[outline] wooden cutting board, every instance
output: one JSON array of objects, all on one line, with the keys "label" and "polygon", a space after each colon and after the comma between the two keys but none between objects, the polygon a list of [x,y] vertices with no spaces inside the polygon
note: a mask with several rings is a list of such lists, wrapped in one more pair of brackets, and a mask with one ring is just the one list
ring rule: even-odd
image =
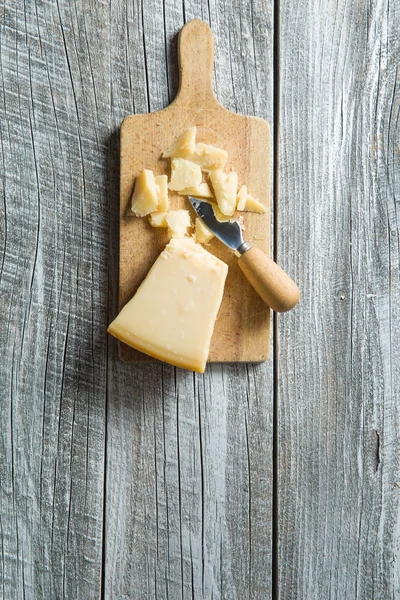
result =
[{"label": "wooden cutting board", "polygon": [[[269,254],[270,246],[270,131],[268,123],[260,118],[243,116],[227,111],[215,98],[212,87],[214,44],[212,31],[207,24],[199,20],[192,20],[182,28],[179,38],[180,87],[177,97],[167,108],[154,113],[129,116],[123,122],[121,128],[120,244],[119,301],[121,309],[135,292],[150,268],[168,241],[166,229],[151,228],[147,219],[127,216],[129,209],[135,178],[145,168],[153,170],[155,174],[170,174],[170,160],[161,158],[161,153],[190,126],[197,125],[197,141],[212,144],[227,150],[229,158],[226,168],[232,168],[238,173],[239,185],[246,184],[250,193],[261,200],[267,209],[266,214],[244,213],[244,239]],[[250,285],[239,268],[234,254],[215,238],[206,248],[229,265],[224,295],[214,330],[209,357],[210,362],[258,362],[268,359],[270,340],[270,311]],[[119,355],[124,362],[154,360],[120,342]],[[189,208],[190,204],[186,197],[170,194],[171,209]]]}]

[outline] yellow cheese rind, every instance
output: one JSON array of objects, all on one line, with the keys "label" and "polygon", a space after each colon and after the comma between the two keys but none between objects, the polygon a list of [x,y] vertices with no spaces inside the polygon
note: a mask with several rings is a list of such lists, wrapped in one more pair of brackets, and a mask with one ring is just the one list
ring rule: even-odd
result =
[{"label": "yellow cheese rind", "polygon": [[209,171],[219,169],[223,169],[228,159],[228,153],[224,150],[208,144],[202,143],[197,143],[193,153],[186,156],[187,159],[197,164],[205,171]]},{"label": "yellow cheese rind", "polygon": [[166,218],[168,214],[168,212],[154,212],[149,214],[149,222],[152,227],[159,228],[164,227],[168,227],[168,222],[167,224]]},{"label": "yellow cheese rind", "polygon": [[198,186],[202,180],[202,175],[200,166],[182,158],[176,158],[172,160],[171,167],[171,179],[168,185],[169,189],[179,192],[189,187]]},{"label": "yellow cheese rind", "polygon": [[161,212],[165,212],[169,210],[168,185],[168,179],[167,175],[159,175],[155,177],[155,181],[158,201],[157,210]]},{"label": "yellow cheese rind", "polygon": [[181,240],[172,239],[158,258],[134,296],[125,306],[108,328],[109,333],[131,346],[149,355],[179,367],[204,372],[215,322],[222,298],[226,276],[228,269],[227,265],[211,254],[189,237]]},{"label": "yellow cheese rind", "polygon": [[165,158],[186,158],[195,152],[196,127],[195,126],[186,130],[169,148],[164,151],[162,156]]},{"label": "yellow cheese rind", "polygon": [[245,204],[243,208],[239,208],[239,204],[238,206],[238,210],[240,210],[249,212],[262,213],[266,213],[266,209],[265,207],[259,200],[248,194],[245,200]]},{"label": "yellow cheese rind", "polygon": [[158,205],[158,200],[157,191],[154,174],[151,170],[146,169],[140,173],[136,179],[132,200],[131,211],[137,216],[142,217],[147,215],[156,210]]},{"label": "yellow cheese rind", "polygon": [[236,201],[238,181],[237,174],[233,171],[226,173],[219,169],[210,172],[210,178],[218,205],[219,208],[224,215],[230,216],[234,214],[236,207]]},{"label": "yellow cheese rind", "polygon": [[202,243],[208,243],[214,236],[214,235],[203,222],[200,218],[197,217],[195,221],[195,238],[197,242]]},{"label": "yellow cheese rind", "polygon": [[188,195],[196,197],[205,198],[213,198],[213,194],[208,184],[205,182],[196,186],[184,189],[178,192],[179,195]]},{"label": "yellow cheese rind", "polygon": [[186,236],[188,232],[187,230],[192,226],[191,221],[190,214],[188,210],[179,210],[175,211],[171,211],[166,214],[166,221],[168,228],[169,237],[178,239],[182,238]]}]

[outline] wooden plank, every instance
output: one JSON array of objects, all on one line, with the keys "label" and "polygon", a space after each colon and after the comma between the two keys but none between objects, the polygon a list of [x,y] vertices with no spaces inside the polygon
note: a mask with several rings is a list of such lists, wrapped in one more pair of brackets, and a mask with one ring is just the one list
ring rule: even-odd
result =
[{"label": "wooden plank", "polygon": [[[271,597],[272,449],[272,365],[209,366],[203,377],[161,364],[126,365],[116,359],[116,344],[111,344],[110,354],[106,506],[105,597],[235,598]],[[112,109],[116,127],[126,115],[161,109],[170,102],[177,90],[176,35],[186,20],[198,17],[210,22],[216,37],[215,87],[218,97],[231,110],[263,117],[272,122],[271,75],[272,5],[268,2],[239,2],[234,11],[229,2],[192,2],[154,1],[126,6],[122,0],[112,4],[111,38],[115,41],[112,76]],[[113,310],[117,311],[118,293],[116,276],[112,286]],[[113,268],[117,274],[117,246],[113,243]],[[118,217],[117,212],[113,216],[113,232],[117,231]],[[245,73],[247,88],[236,79]],[[113,152],[117,161],[118,143],[114,139]],[[147,79],[150,94],[146,95],[143,83]],[[119,197],[114,193],[113,201],[117,207]]]},{"label": "wooden plank", "polygon": [[[270,136],[267,122],[258,118],[235,114],[223,107],[216,99],[212,91],[212,79],[214,44],[212,31],[204,22],[197,19],[190,22],[180,33],[180,48],[181,84],[179,93],[170,106],[160,111],[126,117],[121,128],[120,233],[120,254],[119,287],[120,310],[130,300],[168,241],[167,229],[151,227],[147,219],[128,216],[135,179],[146,167],[158,175],[164,173],[170,176],[170,160],[161,159],[162,152],[168,147],[189,127],[197,126],[196,141],[212,144],[228,151],[227,169],[233,168],[237,172],[240,187],[245,184],[254,196],[260,199],[266,209],[265,214],[244,213],[245,239],[269,255],[270,243]],[[241,271],[234,253],[214,237],[206,249],[229,265],[223,298],[214,330],[209,357],[209,362],[259,362],[268,359],[269,345],[270,311]],[[120,342],[119,355],[123,361],[150,361],[150,357]],[[187,198],[170,191],[169,196],[172,210],[192,208]]]},{"label": "wooden plank", "polygon": [[108,247],[108,204],[104,168],[109,128],[108,6],[103,3],[92,3],[89,15],[83,3],[4,2],[2,8],[0,39],[1,98],[0,105],[1,148],[1,261],[0,388],[2,412],[0,478],[0,597],[5,598],[99,598],[101,586],[106,378]]},{"label": "wooden plank", "polygon": [[400,10],[394,3],[382,2],[367,5],[361,1],[348,3],[301,2],[281,4],[281,122],[279,255],[284,267],[297,279],[303,292],[300,306],[279,321],[281,375],[279,379],[279,581],[281,598],[383,599],[400,597],[399,576],[399,460],[400,352],[399,211],[396,202],[399,196],[399,44]]}]

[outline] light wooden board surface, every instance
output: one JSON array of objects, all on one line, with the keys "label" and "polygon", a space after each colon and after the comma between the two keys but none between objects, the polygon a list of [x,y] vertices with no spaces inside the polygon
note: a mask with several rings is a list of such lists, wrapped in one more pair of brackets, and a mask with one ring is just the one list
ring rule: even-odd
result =
[{"label": "light wooden board surface", "polygon": [[281,4],[281,75],[279,256],[285,268],[298,278],[302,292],[300,307],[279,321],[279,571],[280,599],[400,599],[400,484],[399,461],[400,360],[399,202],[400,192],[399,114],[400,8],[397,2],[316,3],[311,1]]},{"label": "light wooden board surface", "polygon": [[[126,117],[121,127],[120,220],[120,244],[119,299],[121,308],[129,301],[168,241],[167,229],[151,227],[147,218],[128,217],[135,179],[145,168],[170,177],[170,159],[162,159],[162,153],[187,129],[195,125],[197,129],[196,141],[212,144],[227,151],[229,157],[225,170],[234,169],[238,175],[239,188],[245,184],[250,192],[266,206],[266,214],[242,213],[245,240],[270,255],[270,131],[267,122],[259,118],[234,114],[220,104],[213,93],[212,82],[214,59],[214,37],[210,27],[203,21],[194,18],[179,33],[178,48],[180,71],[180,86],[177,96],[168,108],[147,114]],[[209,362],[261,362],[268,358],[270,342],[270,311],[244,276],[232,251],[215,238],[207,246],[207,250],[229,265],[229,269],[222,301],[211,342]],[[150,361],[150,357],[120,342],[119,355],[123,361]],[[188,199],[176,193],[169,193],[171,210],[189,209],[193,223],[196,216]]]},{"label": "light wooden board surface", "polygon": [[271,598],[271,579],[279,580],[279,599],[400,599],[399,562],[399,295],[399,12],[394,3],[289,3],[281,7],[281,138],[279,224],[279,263],[300,282],[302,302],[293,312],[279,317],[278,413],[278,464],[279,542],[275,574],[271,570],[273,386],[272,361],[261,365],[210,365],[203,377],[158,364],[122,365],[104,331],[118,304],[119,125],[126,115],[163,109],[177,92],[176,36],[185,21],[198,16],[212,25],[216,41],[214,87],[219,101],[231,110],[272,120],[272,5],[267,1],[164,2],[3,2],[0,24],[1,250],[0,398],[2,411],[0,434],[0,595],[1,599],[97,598]]}]

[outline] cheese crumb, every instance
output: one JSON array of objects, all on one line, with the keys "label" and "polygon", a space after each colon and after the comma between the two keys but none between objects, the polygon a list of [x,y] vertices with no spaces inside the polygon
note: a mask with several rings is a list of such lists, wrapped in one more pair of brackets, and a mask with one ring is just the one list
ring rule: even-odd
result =
[{"label": "cheese crumb", "polygon": [[239,224],[242,231],[245,231],[246,229],[246,228],[244,224],[244,218],[243,216],[239,216],[238,219],[237,218]]},{"label": "cheese crumb", "polygon": [[196,276],[192,274],[189,274],[188,276],[188,280],[191,282],[195,282],[196,280]]}]

